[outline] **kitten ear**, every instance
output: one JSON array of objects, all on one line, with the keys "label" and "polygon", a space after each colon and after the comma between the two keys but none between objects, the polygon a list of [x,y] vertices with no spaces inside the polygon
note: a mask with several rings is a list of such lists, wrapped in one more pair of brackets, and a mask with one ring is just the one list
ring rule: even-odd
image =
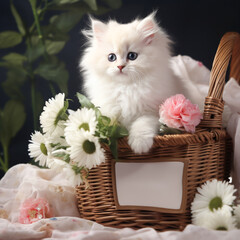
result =
[{"label": "kitten ear", "polygon": [[97,40],[101,41],[101,40],[103,36],[106,31],[107,27],[106,24],[105,24],[102,22],[97,20],[91,19],[91,20],[93,35]]},{"label": "kitten ear", "polygon": [[140,22],[137,27],[137,29],[143,37],[145,44],[150,44],[154,38],[155,34],[159,31],[159,29],[154,17],[155,17],[156,12],[154,12],[142,20]]}]

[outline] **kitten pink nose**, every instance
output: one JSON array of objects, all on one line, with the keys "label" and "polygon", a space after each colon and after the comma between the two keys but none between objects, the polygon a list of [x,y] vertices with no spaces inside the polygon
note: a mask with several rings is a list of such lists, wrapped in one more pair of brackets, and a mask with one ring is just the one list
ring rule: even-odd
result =
[{"label": "kitten pink nose", "polygon": [[121,66],[117,66],[120,70],[121,72],[122,70],[125,66],[123,65],[119,65]]}]

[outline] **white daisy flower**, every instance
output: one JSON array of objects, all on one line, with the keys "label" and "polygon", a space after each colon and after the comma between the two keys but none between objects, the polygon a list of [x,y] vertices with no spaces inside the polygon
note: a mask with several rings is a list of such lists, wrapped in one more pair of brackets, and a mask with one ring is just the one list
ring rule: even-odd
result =
[{"label": "white daisy flower", "polygon": [[85,108],[79,109],[76,111],[69,111],[69,116],[68,120],[65,125],[66,125],[65,132],[66,142],[67,140],[68,144],[72,144],[75,139],[75,135],[79,133],[78,132],[82,130],[90,132],[92,134],[94,134],[96,129],[97,124],[95,112],[93,109],[89,109],[84,107]]},{"label": "white daisy flower", "polygon": [[89,169],[98,165],[105,161],[104,151],[101,147],[97,137],[95,137],[88,132],[82,131],[77,135],[76,135],[74,140],[70,147],[69,148],[70,153],[70,157],[73,163],[77,165],[79,167],[85,167]]},{"label": "white daisy flower", "polygon": [[214,211],[216,212],[209,213],[207,218],[205,222],[202,226],[208,228],[208,229],[217,230],[227,231],[231,230],[236,229],[236,225],[235,220],[232,216],[233,215],[226,214],[225,215],[223,211]]},{"label": "white daisy flower", "polygon": [[58,149],[62,147],[63,148],[65,148],[69,146],[64,136],[54,136],[47,134],[45,134],[48,138],[51,143],[50,145],[51,145],[53,152],[56,149]]},{"label": "white daisy flower", "polygon": [[45,166],[48,159],[51,154],[51,149],[49,145],[49,142],[45,135],[41,134],[39,131],[35,131],[35,133],[31,135],[31,139],[29,144],[28,147],[29,155],[31,158],[35,158],[35,160],[37,163],[38,161],[40,166]]},{"label": "white daisy flower", "polygon": [[238,205],[234,207],[234,216],[236,220],[237,226],[239,229],[240,227],[240,205]]},{"label": "white daisy flower", "polygon": [[233,216],[232,215],[231,211],[227,208],[222,208],[218,210],[213,210],[215,211],[211,212],[207,209],[203,210],[200,212],[196,212],[192,213],[192,222],[194,225],[201,226],[205,226],[208,221],[208,217],[216,212],[221,212],[222,215],[229,217]]},{"label": "white daisy flower", "polygon": [[66,165],[63,169],[63,173],[66,178],[66,180],[68,180],[73,187],[74,185],[74,187],[83,183],[83,181],[81,176],[82,175],[78,173],[78,174],[75,172],[70,164],[66,164]]},{"label": "white daisy flower", "polygon": [[60,93],[55,96],[55,98],[52,98],[47,101],[46,102],[42,112],[40,116],[40,123],[44,133],[48,133],[50,135],[54,135],[63,136],[64,134],[64,125],[65,121],[61,118],[64,116],[65,110],[64,101],[65,95],[64,93]]},{"label": "white daisy flower", "polygon": [[193,202],[191,207],[192,213],[198,213],[204,211],[212,212],[219,209],[223,209],[225,211],[232,211],[231,205],[232,205],[235,198],[234,193],[236,191],[233,186],[228,183],[224,181],[218,181],[215,179],[211,181],[207,181],[204,185],[197,189],[198,193],[196,194]]}]

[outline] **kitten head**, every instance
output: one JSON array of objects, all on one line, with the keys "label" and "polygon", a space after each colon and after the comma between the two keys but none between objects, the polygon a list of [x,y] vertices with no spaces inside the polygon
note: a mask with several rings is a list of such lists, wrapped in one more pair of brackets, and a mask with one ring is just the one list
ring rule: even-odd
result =
[{"label": "kitten head", "polygon": [[155,20],[155,13],[154,13],[141,20],[136,20],[127,24],[121,24],[114,21],[109,21],[108,23],[104,23],[97,20],[91,19],[91,29],[83,33],[88,37],[89,47],[86,49],[80,65],[86,74],[93,73],[98,76],[102,77],[107,81],[126,81],[124,82],[140,81],[146,76],[152,73],[157,68],[156,64],[160,64],[167,61],[169,57],[169,41],[167,36],[158,25]]}]

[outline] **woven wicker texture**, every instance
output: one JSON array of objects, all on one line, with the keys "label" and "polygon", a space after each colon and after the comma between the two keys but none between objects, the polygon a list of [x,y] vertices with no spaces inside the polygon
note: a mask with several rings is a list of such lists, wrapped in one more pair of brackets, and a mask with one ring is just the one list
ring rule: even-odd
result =
[{"label": "woven wicker texture", "polygon": [[[232,54],[233,52],[230,74],[240,80],[239,61],[240,38],[238,33],[228,33],[223,36],[220,42],[213,64],[211,74],[209,94],[206,98],[205,104],[204,117],[195,134],[188,134],[157,136],[155,137],[153,146],[148,154],[137,155],[132,152],[125,138],[119,140],[119,158],[125,160],[136,160],[145,161],[149,159],[179,160],[183,159],[188,161],[187,173],[186,200],[187,203],[183,213],[164,213],[152,211],[140,210],[117,210],[114,199],[113,188],[113,183],[111,170],[113,158],[108,146],[104,146],[106,153],[106,162],[98,167],[90,170],[88,179],[90,188],[86,189],[84,185],[76,187],[76,194],[78,201],[78,206],[81,217],[87,219],[95,221],[106,226],[116,227],[120,228],[127,227],[137,228],[152,227],[159,231],[174,230],[183,230],[185,226],[191,222],[191,214],[190,207],[196,192],[196,188],[208,180],[215,178],[223,180],[228,178],[230,170],[230,164],[232,157],[232,146],[231,141],[226,132],[222,127],[222,115],[224,104],[222,98],[226,72]],[[234,63],[238,61],[238,65]]]}]

